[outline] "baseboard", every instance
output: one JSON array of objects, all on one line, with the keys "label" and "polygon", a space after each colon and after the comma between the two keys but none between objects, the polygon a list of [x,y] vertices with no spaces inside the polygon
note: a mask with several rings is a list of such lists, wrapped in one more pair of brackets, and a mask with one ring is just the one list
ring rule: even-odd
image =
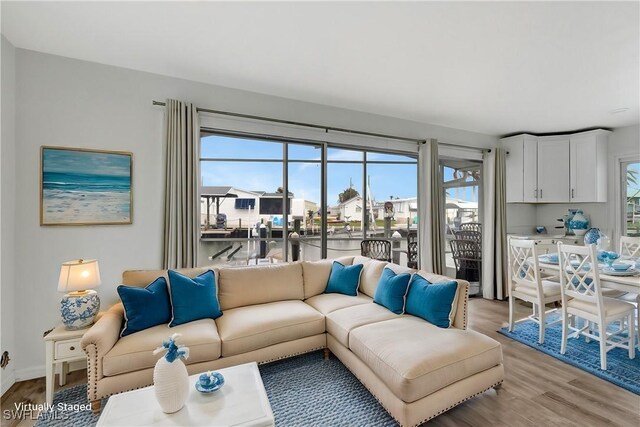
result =
[{"label": "baseboard", "polygon": [[4,394],[16,381],[15,371],[13,369],[8,372],[3,372],[2,377],[0,388],[0,395],[4,395]]},{"label": "baseboard", "polygon": [[[44,365],[27,368],[15,370],[15,382],[28,380],[37,378],[41,378],[46,376],[46,369]],[[71,372],[79,370],[86,369],[86,360],[80,360],[69,363],[69,371]],[[58,374],[60,373],[61,364],[58,364],[55,373]]]}]

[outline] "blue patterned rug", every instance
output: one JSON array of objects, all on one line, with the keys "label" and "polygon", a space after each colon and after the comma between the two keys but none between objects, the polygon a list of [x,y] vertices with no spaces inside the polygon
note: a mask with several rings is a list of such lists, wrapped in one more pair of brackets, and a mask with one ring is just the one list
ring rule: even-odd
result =
[{"label": "blue patterned rug", "polygon": [[[530,320],[515,324],[514,332],[509,332],[507,327],[501,329],[497,332],[524,344],[621,387],[640,396],[640,353],[637,347],[635,359],[629,359],[627,350],[619,348],[614,348],[607,353],[607,371],[600,370],[600,353],[599,342],[592,340],[588,344],[584,338],[569,338],[567,344],[567,350],[564,355],[560,354],[562,330],[560,323],[546,327],[545,340],[543,345],[538,344],[539,327],[536,323]],[[550,320],[555,320],[550,315]]]},{"label": "blue patterned rug", "polygon": [[[288,427],[345,426],[392,427],[398,425],[358,380],[333,354],[329,360],[323,360],[322,350],[259,366],[260,371],[275,418],[276,426]],[[73,411],[55,410],[57,403],[72,404],[87,404],[86,385],[80,385],[55,392],[54,399],[54,411],[41,413],[35,427],[76,427],[95,426],[99,417],[89,410]],[[107,398],[101,404],[106,405]]]}]

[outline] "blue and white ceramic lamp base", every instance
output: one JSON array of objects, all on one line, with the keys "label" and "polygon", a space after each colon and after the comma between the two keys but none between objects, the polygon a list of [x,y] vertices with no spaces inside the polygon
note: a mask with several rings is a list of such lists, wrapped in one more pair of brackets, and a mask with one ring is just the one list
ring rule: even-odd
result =
[{"label": "blue and white ceramic lamp base", "polygon": [[65,295],[61,300],[61,315],[64,326],[69,330],[76,330],[85,328],[91,326],[94,322],[100,308],[100,300],[96,291],[90,290],[84,291],[72,292]]}]

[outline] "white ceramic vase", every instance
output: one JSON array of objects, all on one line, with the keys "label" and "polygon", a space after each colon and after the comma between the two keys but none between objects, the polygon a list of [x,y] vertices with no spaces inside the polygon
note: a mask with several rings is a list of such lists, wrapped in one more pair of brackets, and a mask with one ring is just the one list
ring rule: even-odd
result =
[{"label": "white ceramic vase", "polygon": [[161,357],[156,364],[154,370],[154,386],[156,398],[164,413],[173,413],[179,411],[184,405],[189,395],[189,378],[187,370],[182,360],[178,358],[172,362],[168,362],[165,357]]}]

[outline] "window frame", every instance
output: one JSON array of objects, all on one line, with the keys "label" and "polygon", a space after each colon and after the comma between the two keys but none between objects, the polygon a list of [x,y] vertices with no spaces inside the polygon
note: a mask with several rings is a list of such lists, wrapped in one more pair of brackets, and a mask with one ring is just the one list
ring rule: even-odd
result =
[{"label": "window frame", "polygon": [[615,218],[617,218],[615,226],[615,235],[617,247],[621,236],[625,236],[627,228],[626,223],[626,207],[626,193],[627,189],[626,180],[626,175],[627,165],[640,162],[640,155],[616,156],[616,169],[615,173],[618,179],[615,180],[615,193],[616,197],[615,204]]},{"label": "window frame", "polygon": [[[288,238],[289,230],[288,223],[290,215],[290,199],[283,196],[288,194],[288,167],[290,163],[316,163],[321,165],[320,183],[321,187],[321,194],[320,207],[325,213],[321,218],[321,259],[326,259],[328,251],[327,222],[327,217],[326,213],[329,207],[327,197],[328,173],[327,174],[328,164],[362,164],[363,174],[363,187],[361,196],[363,200],[363,207],[360,212],[361,216],[362,239],[367,238],[368,222],[367,211],[364,207],[367,195],[367,164],[410,164],[416,166],[416,197],[418,197],[420,184],[418,178],[418,158],[417,147],[415,152],[408,152],[404,150],[384,149],[377,144],[372,147],[331,142],[311,140],[217,129],[203,125],[200,129],[200,140],[198,146],[199,167],[204,162],[246,162],[269,163],[282,163],[283,171],[282,177],[283,199],[283,235],[282,239],[283,247],[283,259],[288,260],[289,255]],[[202,139],[209,136],[217,136],[278,143],[282,144],[283,154],[282,159],[237,158],[200,157]],[[288,153],[289,144],[308,145],[321,149],[320,159],[288,159]],[[328,155],[328,149],[338,149],[361,152],[363,160],[329,160]],[[367,153],[402,156],[412,160],[401,161],[385,160],[367,160]],[[201,178],[198,193],[202,184]],[[418,221],[418,231],[420,226]]]}]

